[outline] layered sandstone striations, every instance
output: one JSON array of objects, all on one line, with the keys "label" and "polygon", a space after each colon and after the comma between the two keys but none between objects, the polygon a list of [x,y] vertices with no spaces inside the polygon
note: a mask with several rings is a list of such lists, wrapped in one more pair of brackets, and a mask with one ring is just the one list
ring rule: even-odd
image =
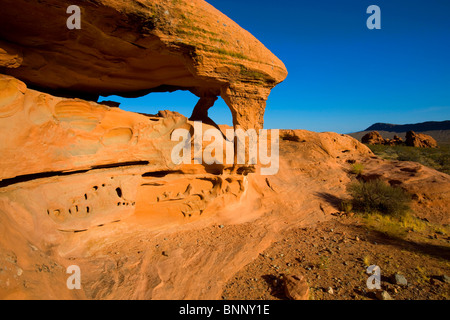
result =
[{"label": "layered sandstone striations", "polygon": [[[172,151],[179,142],[171,140],[171,133],[177,129],[193,130],[193,123],[177,113],[160,113],[165,116],[150,117],[79,99],[59,98],[27,88],[23,82],[9,76],[0,76],[0,133],[2,137],[0,165],[0,187],[4,190],[15,189],[23,183],[29,182],[39,187],[39,192],[30,194],[26,192],[22,195],[28,211],[45,212],[58,225],[57,230],[84,230],[89,227],[117,220],[131,212],[140,212],[139,198],[146,199],[143,207],[147,217],[154,213],[156,219],[170,220],[172,216],[175,220],[194,218],[202,214],[209,202],[225,194],[237,197],[244,191],[243,174],[223,176],[232,170],[224,165],[189,164],[175,165],[172,156]],[[19,188],[19,193],[24,192],[23,188]],[[68,183],[70,188],[63,187]]]},{"label": "layered sandstone striations", "polygon": [[[11,75],[26,82],[29,86],[62,95],[96,100],[99,95],[118,95],[130,97],[142,96],[150,92],[188,90],[197,95],[200,99],[193,113],[193,120],[206,120],[209,108],[213,105],[218,96],[222,97],[231,109],[234,124],[245,128],[262,128],[265,104],[272,88],[285,79],[288,74],[283,63],[248,32],[203,0],[164,0],[146,1],[142,0],[124,1],[109,0],[79,1],[44,0],[39,2],[26,0],[4,0],[0,17],[0,72]],[[70,15],[65,12],[70,5],[78,5],[81,9],[81,29],[69,30],[66,26],[66,21]]]},{"label": "layered sandstone striations", "polygon": [[[247,172],[232,173],[226,166],[200,164],[174,165],[171,152],[178,141],[171,141],[171,133],[177,129],[193,130],[193,123],[177,113],[160,112],[160,116],[150,117],[79,99],[60,98],[30,89],[22,82],[4,74],[0,78],[0,134],[2,138],[0,164],[0,266],[9,272],[0,274],[0,297],[19,298],[64,298],[105,297],[104,293],[95,293],[98,283],[86,286],[81,293],[68,291],[64,281],[64,271],[74,256],[86,258],[89,248],[102,251],[98,257],[80,262],[80,266],[92,263],[109,267],[110,260],[102,258],[106,243],[115,243],[126,234],[136,236],[136,232],[144,232],[147,239],[153,238],[162,230],[173,230],[198,221],[210,221],[217,209],[236,204],[249,189]],[[97,280],[100,271],[92,266],[93,273],[83,273],[89,283],[89,274]],[[100,283],[100,292],[109,289]],[[143,239],[139,235],[135,240]]]}]

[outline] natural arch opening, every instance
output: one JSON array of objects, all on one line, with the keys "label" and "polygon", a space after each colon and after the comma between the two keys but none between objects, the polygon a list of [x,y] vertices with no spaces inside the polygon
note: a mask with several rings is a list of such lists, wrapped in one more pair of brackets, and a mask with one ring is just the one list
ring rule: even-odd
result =
[{"label": "natural arch opening", "polygon": [[233,121],[232,114],[229,107],[221,97],[219,97],[212,108],[209,109],[209,111],[208,115],[216,124],[220,125],[224,125],[228,126],[233,127]]},{"label": "natural arch opening", "polygon": [[[154,92],[141,97],[133,98],[126,98],[118,96],[107,96],[109,97],[100,96],[97,102],[113,107],[118,107],[123,110],[148,115],[154,115],[161,111],[166,110],[175,111],[192,120],[197,121],[202,121],[208,124],[208,120],[202,115],[195,112],[202,109],[199,105],[202,105],[202,99],[188,91],[183,91],[180,90],[172,92]],[[206,101],[207,107],[205,107],[206,115],[212,122],[211,124],[233,126],[233,121],[231,112],[228,106],[222,98],[219,97],[213,101]]]},{"label": "natural arch opening", "polygon": [[105,97],[101,96],[97,102],[115,106],[108,101],[119,103],[118,107],[123,110],[143,114],[156,114],[160,111],[166,110],[175,111],[189,118],[192,112],[193,107],[197,102],[199,98],[188,91],[177,91],[173,92],[158,92],[152,93],[136,98],[126,98],[118,96],[111,96]]}]

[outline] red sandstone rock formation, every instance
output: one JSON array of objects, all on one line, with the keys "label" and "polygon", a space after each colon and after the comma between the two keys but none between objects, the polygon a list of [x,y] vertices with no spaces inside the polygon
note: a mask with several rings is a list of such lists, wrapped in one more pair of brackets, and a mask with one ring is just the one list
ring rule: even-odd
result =
[{"label": "red sandstone rock formation", "polygon": [[394,139],[385,139],[384,145],[394,146],[399,145],[405,144],[404,143],[403,139],[396,135],[392,138]]},{"label": "red sandstone rock formation", "polygon": [[[254,173],[246,165],[236,172],[225,166],[200,164],[174,165],[170,154],[175,144],[169,137],[175,128],[192,129],[192,121],[175,112],[162,111],[156,117],[132,113],[79,98],[101,94],[141,95],[146,92],[182,89],[196,93],[201,98],[191,119],[203,119],[219,93],[228,102],[237,127],[262,127],[265,100],[272,87],[285,78],[286,71],[282,63],[249,34],[203,1],[69,1],[83,8],[82,31],[64,29],[68,2],[52,0],[34,1],[4,0],[0,14],[0,66],[5,74],[0,76],[0,263],[0,299],[218,299],[227,280],[255,258],[288,229],[328,219],[337,211],[336,200],[346,197],[346,185],[351,182],[350,163],[361,162],[370,178],[375,176],[414,192],[419,212],[429,220],[448,223],[449,176],[416,164],[384,161],[376,158],[367,147],[351,137],[334,133],[317,133],[300,130],[281,131],[279,174],[267,177]],[[66,267],[76,265],[81,268],[82,286],[80,290],[68,290]],[[64,98],[32,89],[31,85],[78,98]],[[306,286],[291,297],[305,297]],[[21,16],[24,11],[34,15]]]},{"label": "red sandstone rock formation", "polygon": [[365,136],[362,137],[362,143],[373,145],[378,145],[378,144],[382,145],[385,144],[385,139],[376,131],[375,131],[367,133]]},{"label": "red sandstone rock formation", "polygon": [[436,148],[439,146],[438,145],[435,139],[428,135],[419,133],[415,133],[414,131],[408,131],[406,135],[406,145],[409,146],[413,147],[430,148]]},{"label": "red sandstone rock formation", "polygon": [[[208,109],[213,106],[217,96],[221,95],[231,109],[234,123],[246,129],[250,127],[262,128],[266,101],[272,88],[287,77],[285,65],[248,32],[203,0],[185,0],[175,1],[163,0],[145,1],[141,0],[127,1],[108,0],[82,1],[43,0],[38,2],[26,0],[4,0],[0,14],[0,72],[11,75],[33,86],[56,94],[96,100],[99,95],[118,95],[132,97],[141,96],[151,92],[189,90],[200,98],[192,116],[191,120],[206,120]],[[67,15],[66,10],[69,5],[78,5],[81,9],[81,29],[69,30],[66,26]],[[22,14],[30,11],[34,14]]]},{"label": "red sandstone rock formation", "polygon": [[[255,174],[234,173],[223,167],[196,165],[174,166],[168,158],[173,144],[168,137],[175,128],[191,128],[191,121],[175,113],[161,112],[165,117],[145,116],[78,99],[59,98],[27,88],[22,81],[3,75],[0,82],[0,134],[2,138],[0,164],[1,171],[0,192],[0,264],[5,267],[0,275],[0,298],[23,299],[220,299],[223,284],[282,235],[286,229],[329,219],[339,210],[335,201],[346,197],[346,185],[352,181],[349,173],[350,163],[363,162],[366,173],[406,188],[416,194],[418,212],[431,221],[448,223],[449,176],[416,164],[377,160],[368,148],[351,137],[334,133],[317,133],[300,130],[281,131],[279,135],[292,137],[280,143],[280,169],[277,175],[266,177]],[[82,271],[82,290],[68,290],[66,268],[76,264]]]},{"label": "red sandstone rock formation", "polygon": [[396,135],[393,139],[385,139],[376,131],[372,131],[363,136],[361,140],[363,143],[371,145],[386,145],[390,146],[403,145],[414,147],[431,148],[437,148],[438,145],[435,139],[428,135],[419,133],[412,131],[407,132],[405,141]]}]

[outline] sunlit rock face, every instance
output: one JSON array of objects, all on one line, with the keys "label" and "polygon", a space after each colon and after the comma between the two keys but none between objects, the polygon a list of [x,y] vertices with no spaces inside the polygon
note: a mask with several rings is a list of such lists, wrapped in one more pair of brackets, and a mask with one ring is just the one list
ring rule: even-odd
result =
[{"label": "sunlit rock face", "polygon": [[[0,20],[0,299],[221,299],[224,284],[274,242],[283,239],[286,230],[330,219],[337,210],[336,202],[347,197],[346,185],[352,181],[351,163],[364,163],[367,180],[374,176],[410,189],[419,199],[424,218],[448,222],[449,177],[419,165],[393,163],[377,159],[368,148],[351,137],[334,133],[318,133],[301,130],[279,131],[279,166],[274,175],[264,176],[257,171],[261,163],[237,165],[202,161],[174,162],[173,150],[181,142],[172,139],[175,131],[182,130],[194,135],[199,123],[203,132],[218,127],[208,121],[208,110],[221,95],[232,111],[235,128],[259,129],[263,127],[265,103],[271,89],[286,78],[287,73],[284,64],[251,35],[204,1],[199,0],[109,1],[3,0]],[[150,92],[189,90],[200,98],[189,119],[175,112],[163,111],[154,116],[122,111],[112,103],[96,103],[98,95],[140,96]],[[66,26],[68,5],[78,5],[81,9],[81,29],[69,30]],[[67,269],[76,265],[81,271],[81,288],[74,290],[69,289]],[[227,151],[231,142],[220,133],[214,141],[222,144],[213,157]],[[202,139],[198,147],[202,153],[211,145]],[[276,134],[265,136],[268,140],[278,138]],[[187,158],[194,161],[194,148]],[[194,138],[186,143],[196,146]]]},{"label": "sunlit rock face", "polygon": [[[156,254],[148,250],[159,234],[212,226],[225,216],[231,221],[224,211],[239,213],[238,220],[244,223],[261,214],[254,202],[257,197],[248,174],[254,171],[254,167],[200,163],[175,164],[172,152],[178,141],[171,141],[174,130],[193,131],[195,121],[203,121],[202,130],[212,129],[208,111],[220,95],[229,104],[235,127],[262,129],[265,104],[271,89],[288,76],[284,64],[250,34],[204,1],[8,1],[3,1],[0,16],[0,255],[0,297],[44,299],[217,297],[222,279],[232,274],[237,266],[245,264],[249,256],[243,248],[268,244],[264,235],[250,242],[240,237],[221,243],[212,257],[209,250],[195,248],[192,239],[177,241],[178,248],[170,253],[170,263],[164,268],[159,259],[168,257],[167,252]],[[98,96],[119,95],[125,97],[138,97],[153,92],[171,92],[177,90],[189,91],[200,97],[190,119],[175,112],[164,111],[154,116],[125,112],[112,103],[97,104]],[[79,265],[83,273],[83,288],[79,291],[70,291],[66,285],[66,266]],[[80,7],[81,29],[68,29],[69,6]],[[211,278],[210,291],[199,290],[202,281],[192,274],[203,265],[212,269],[197,274]],[[118,253],[138,243],[147,247],[125,255]],[[118,258],[127,260],[125,270],[108,257],[111,252]],[[218,260],[230,262],[230,266],[219,267]],[[172,270],[177,280],[163,273]],[[241,215],[243,207],[251,208],[247,214]],[[229,142],[220,134],[224,147]],[[111,251],[110,244],[121,249]],[[196,253],[201,260],[190,259]],[[206,275],[217,274],[216,280]],[[212,262],[203,264],[204,257]],[[206,149],[202,140],[200,150]]]},{"label": "sunlit rock face", "polygon": [[[204,120],[208,110],[213,104],[216,96],[222,96],[231,109],[235,125],[262,129],[265,104],[272,88],[285,79],[288,74],[283,63],[248,32],[203,0],[176,1],[168,0],[145,1],[141,0],[127,1],[100,0],[92,1],[69,1],[47,0],[41,1],[7,0],[2,3],[0,18],[0,72],[15,76],[33,87],[57,94],[95,100],[98,96],[117,95],[136,97],[152,92],[183,90],[189,90],[201,98],[193,115],[198,120]],[[78,5],[81,10],[81,29],[68,30],[66,23],[71,14],[65,12],[70,5]]]},{"label": "sunlit rock face", "polygon": [[[172,141],[171,134],[178,129],[191,132],[195,125],[185,117],[175,113],[162,113],[166,116],[146,116],[79,99],[61,98],[26,88],[25,83],[4,74],[0,79],[0,132],[2,137],[0,165],[0,187],[13,193],[33,212],[38,216],[45,212],[56,225],[55,230],[84,230],[92,226],[114,221],[132,213],[149,217],[163,216],[165,220],[188,220],[200,216],[210,202],[227,193],[237,199],[244,190],[242,173],[231,174],[231,166],[198,164],[175,164],[171,153],[178,141]],[[203,125],[206,130],[212,126]]]},{"label": "sunlit rock face", "polygon": [[[171,141],[174,130],[194,131],[198,124],[174,112],[160,112],[158,116],[146,116],[80,99],[63,98],[27,88],[24,82],[10,76],[1,75],[0,83],[0,264],[4,270],[0,273],[0,298],[55,299],[219,299],[225,282],[244,266],[252,261],[274,241],[281,239],[287,228],[303,226],[331,218],[337,210],[336,202],[347,197],[346,187],[352,180],[350,172],[352,163],[363,163],[365,170],[362,179],[379,178],[402,187],[417,195],[417,211],[425,218],[448,223],[449,176],[410,162],[390,162],[375,158],[367,147],[349,136],[332,133],[318,133],[301,130],[280,130],[280,145],[279,170],[276,175],[262,176],[249,165],[238,166],[189,162],[176,165],[171,154],[179,141]],[[68,267],[74,265],[81,269],[81,290],[69,290],[66,284]],[[215,128],[207,124],[200,124],[203,131]],[[205,151],[210,143],[202,141],[201,150]]]}]

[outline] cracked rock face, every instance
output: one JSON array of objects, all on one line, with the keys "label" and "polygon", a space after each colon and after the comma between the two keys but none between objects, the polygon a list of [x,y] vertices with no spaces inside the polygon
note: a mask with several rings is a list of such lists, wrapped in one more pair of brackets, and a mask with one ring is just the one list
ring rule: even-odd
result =
[{"label": "cracked rock face", "polygon": [[[152,92],[188,90],[201,98],[192,116],[200,120],[206,120],[208,110],[220,94],[232,111],[234,124],[243,128],[262,129],[265,104],[272,88],[284,80],[288,74],[284,64],[262,44],[248,32],[203,0],[160,0],[146,1],[142,0],[124,1],[110,0],[74,1],[48,0],[38,1],[20,0],[4,0],[0,17],[0,72],[11,75],[25,82],[29,86],[58,95],[96,100],[98,96],[117,95],[128,97],[137,97]],[[66,13],[68,5],[78,5],[81,10],[81,29],[69,30],[65,24],[70,15]]]}]

